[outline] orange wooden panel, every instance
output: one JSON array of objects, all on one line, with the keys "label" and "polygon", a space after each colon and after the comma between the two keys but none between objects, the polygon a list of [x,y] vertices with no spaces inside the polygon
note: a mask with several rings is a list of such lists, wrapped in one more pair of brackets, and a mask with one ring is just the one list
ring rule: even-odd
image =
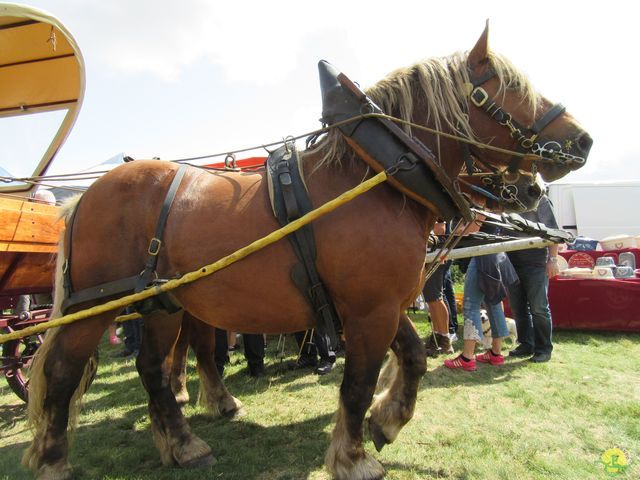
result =
[{"label": "orange wooden panel", "polygon": [[43,251],[42,245],[49,245],[43,250],[48,251],[54,250],[58,240],[60,232],[63,227],[63,222],[57,219],[59,207],[31,202],[4,198],[0,198],[0,251]]},{"label": "orange wooden panel", "polygon": [[2,292],[18,292],[22,290],[28,290],[39,289],[46,290],[52,288],[55,269],[55,254],[45,253],[3,253],[0,257],[0,283]]},{"label": "orange wooden panel", "polygon": [[18,223],[13,239],[16,242],[22,242],[41,243],[56,244],[58,241],[61,223],[57,222],[55,216],[45,214],[23,211]]}]

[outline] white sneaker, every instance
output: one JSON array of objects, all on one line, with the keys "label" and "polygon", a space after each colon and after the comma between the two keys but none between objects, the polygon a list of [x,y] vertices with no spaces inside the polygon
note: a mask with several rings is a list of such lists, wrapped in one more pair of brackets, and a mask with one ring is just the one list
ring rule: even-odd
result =
[{"label": "white sneaker", "polygon": [[456,333],[451,333],[449,334],[450,342],[453,342],[451,343],[458,341],[458,337]]}]

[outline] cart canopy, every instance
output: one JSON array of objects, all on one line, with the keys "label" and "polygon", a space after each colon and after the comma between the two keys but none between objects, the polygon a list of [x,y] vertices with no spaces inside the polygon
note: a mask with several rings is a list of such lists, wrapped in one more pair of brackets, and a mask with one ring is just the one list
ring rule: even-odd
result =
[{"label": "cart canopy", "polygon": [[[27,182],[9,181],[8,177],[29,177],[41,175],[45,172],[71,130],[81,107],[85,84],[84,62],[80,51],[72,35],[60,21],[50,14],[35,8],[18,4],[0,3],[0,130],[3,140],[0,146],[0,192],[20,192],[25,195],[34,189],[34,185]],[[49,138],[40,139],[44,131]],[[35,146],[40,150],[33,152]]]}]

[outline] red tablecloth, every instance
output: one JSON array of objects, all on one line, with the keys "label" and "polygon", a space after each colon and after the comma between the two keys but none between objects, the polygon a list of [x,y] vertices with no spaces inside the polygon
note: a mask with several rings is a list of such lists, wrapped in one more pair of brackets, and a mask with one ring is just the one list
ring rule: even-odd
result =
[{"label": "red tablecloth", "polygon": [[640,332],[640,278],[603,280],[597,279],[577,279],[557,277],[549,281],[549,299],[554,327],[572,329],[588,329],[614,331],[631,331]]}]

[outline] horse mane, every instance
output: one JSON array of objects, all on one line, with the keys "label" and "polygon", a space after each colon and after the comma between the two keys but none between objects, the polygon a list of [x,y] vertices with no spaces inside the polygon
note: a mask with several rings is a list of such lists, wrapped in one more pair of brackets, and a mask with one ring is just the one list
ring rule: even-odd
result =
[{"label": "horse mane", "polygon": [[[466,112],[468,101],[466,84],[470,83],[469,70],[467,64],[468,53],[457,52],[447,57],[440,57],[423,60],[408,67],[397,69],[375,84],[364,91],[386,114],[408,121],[413,121],[415,106],[426,107],[427,121],[440,131],[455,132],[468,140],[476,140]],[[499,88],[496,97],[499,101],[510,90],[520,94],[524,103],[534,114],[540,98],[525,75],[514,67],[509,60],[498,54],[489,52],[489,61],[499,81]],[[315,168],[325,165],[340,164],[343,158],[353,158],[353,152],[337,129],[331,129],[327,135],[308,151],[321,154],[321,162]],[[410,126],[404,124],[403,129],[410,135]],[[440,136],[437,140],[439,157]]]}]

